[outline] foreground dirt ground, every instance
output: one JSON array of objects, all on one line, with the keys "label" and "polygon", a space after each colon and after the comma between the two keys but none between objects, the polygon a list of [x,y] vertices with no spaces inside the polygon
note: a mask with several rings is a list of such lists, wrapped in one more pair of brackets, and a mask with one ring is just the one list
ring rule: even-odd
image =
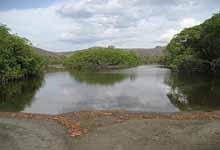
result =
[{"label": "foreground dirt ground", "polygon": [[132,113],[121,111],[96,111],[94,112],[84,112],[70,113],[56,116],[27,114],[23,113],[0,113],[0,148],[4,150],[68,150],[148,150],[159,150],[163,149],[172,150],[188,150],[220,150],[220,112],[206,113],[167,114],[167,115]]},{"label": "foreground dirt ground", "polygon": [[64,128],[56,123],[47,121],[22,120],[15,119],[1,118],[0,121],[0,149],[3,150],[69,150],[70,148],[70,143],[68,143],[69,137],[67,136]]}]

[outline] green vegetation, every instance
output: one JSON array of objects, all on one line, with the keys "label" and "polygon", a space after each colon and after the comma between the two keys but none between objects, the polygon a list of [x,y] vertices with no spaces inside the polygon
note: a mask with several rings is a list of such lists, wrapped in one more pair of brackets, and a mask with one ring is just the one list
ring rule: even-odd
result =
[{"label": "green vegetation", "polygon": [[27,39],[22,38],[16,35],[10,34],[9,30],[6,26],[2,25],[0,25],[0,81],[6,81],[10,80],[23,78],[36,75],[41,71],[43,67],[43,63],[41,57],[34,53],[31,46]]},{"label": "green vegetation", "polygon": [[41,55],[42,58],[45,65],[57,65],[65,63],[64,62],[65,56],[53,56]]},{"label": "green vegetation", "polygon": [[46,66],[49,65],[53,65],[62,64],[64,63],[64,59],[67,57],[65,55],[53,52],[46,51],[46,50],[35,47],[33,47],[33,49],[37,54],[41,56],[43,61]]},{"label": "green vegetation", "polygon": [[176,106],[182,111],[192,111],[190,110],[196,111],[203,110],[208,111],[219,110],[220,106],[220,100],[219,102],[220,92],[220,80],[210,75],[202,74],[199,75],[195,73],[191,74],[192,73],[175,73],[175,72],[170,75],[170,77],[166,79],[165,83],[171,88],[167,96],[168,96],[172,104]]},{"label": "green vegetation", "polygon": [[3,111],[10,112],[14,112],[23,111],[25,107],[30,105],[32,101],[34,96],[39,88],[42,86],[43,82],[43,77],[41,76],[36,77],[38,78],[33,78],[25,80],[20,80],[16,82],[10,82],[7,84],[0,84],[0,110]]},{"label": "green vegetation", "polygon": [[92,70],[109,69],[124,68],[136,66],[140,63],[139,59],[134,53],[125,51],[119,49],[105,48],[94,48],[89,50],[81,51],[77,52],[70,57],[66,59],[65,64],[67,66],[70,68],[81,70]]},{"label": "green vegetation", "polygon": [[117,73],[105,72],[107,73],[99,72],[85,72],[73,70],[71,70],[70,73],[73,78],[81,83],[85,83],[89,85],[113,85],[117,83],[119,83],[128,78],[133,79],[135,79],[135,75],[132,74],[130,75],[125,74],[121,73]]},{"label": "green vegetation", "polygon": [[167,47],[167,62],[169,66],[173,69],[178,70],[186,70],[204,72],[209,72],[211,71],[215,73],[220,71],[220,13],[217,13],[200,25],[190,28],[185,29],[180,33],[175,36],[171,41]]},{"label": "green vegetation", "polygon": [[165,64],[165,58],[166,60],[165,56],[160,55],[162,56],[152,55],[148,55],[150,56],[145,56],[141,58],[143,64]]}]

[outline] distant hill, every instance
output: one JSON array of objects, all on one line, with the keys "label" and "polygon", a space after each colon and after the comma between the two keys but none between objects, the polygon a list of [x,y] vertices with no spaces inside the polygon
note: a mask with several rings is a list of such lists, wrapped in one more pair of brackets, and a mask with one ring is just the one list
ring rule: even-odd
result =
[{"label": "distant hill", "polygon": [[78,52],[82,51],[89,50],[96,48],[107,48],[105,47],[90,47],[90,48],[78,50],[71,51],[63,52],[58,52],[59,55],[63,55],[68,57],[69,56],[70,56],[75,53]]},{"label": "distant hill", "polygon": [[138,48],[134,49],[136,48],[129,49],[125,49],[131,51],[138,55],[139,56],[160,56],[164,55],[165,51],[164,53],[165,49],[165,47],[160,47],[158,46],[154,48]]},{"label": "distant hill", "polygon": [[[54,61],[62,59],[71,55],[79,51],[88,50],[95,48],[107,48],[105,47],[93,47],[86,49],[78,50],[74,51],[60,52],[53,52],[42,49],[41,48],[33,47],[33,48],[36,52],[37,53],[42,56],[47,57],[45,58],[56,60]],[[127,50],[133,52],[139,56],[160,56],[164,55],[164,53],[165,47],[162,47],[158,46],[154,48],[123,48],[121,49]]]},{"label": "distant hill", "polygon": [[[122,49],[134,52],[136,54],[139,56],[160,56],[164,55],[164,52],[166,48],[164,45],[164,47],[158,46],[154,48],[122,48]],[[87,50],[95,48],[107,48],[105,47],[91,47],[91,48],[74,51],[64,52],[60,52],[57,54],[62,55],[69,56],[76,52],[80,51]]]},{"label": "distant hill", "polygon": [[44,56],[58,57],[61,55],[59,53],[53,52],[43,49],[35,47],[33,47],[33,50],[38,54]]},{"label": "distant hill", "polygon": [[43,57],[46,64],[61,64],[66,56],[60,53],[55,52],[51,52],[40,48],[34,47],[33,46],[33,50],[38,54]]}]

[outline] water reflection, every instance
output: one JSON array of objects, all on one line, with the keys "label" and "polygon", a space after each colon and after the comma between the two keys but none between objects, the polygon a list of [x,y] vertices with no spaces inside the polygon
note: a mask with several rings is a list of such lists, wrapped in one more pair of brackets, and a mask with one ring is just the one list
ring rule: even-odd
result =
[{"label": "water reflection", "polygon": [[166,84],[168,84],[171,88],[169,93],[167,94],[172,104],[173,104],[177,107],[182,111],[191,111],[189,110],[200,111],[198,110],[206,111],[219,110],[220,108],[220,80],[215,78],[211,76],[200,75],[196,74],[182,74],[172,73],[168,79],[166,80]]},{"label": "water reflection", "polygon": [[7,85],[0,85],[0,111],[21,111],[34,113],[57,114],[76,111],[87,110],[99,110],[108,109],[106,110],[122,109],[130,111],[157,112],[171,112],[195,110],[207,111],[220,109],[220,80],[218,80],[208,76],[194,75],[188,75],[170,73],[169,69],[159,67],[154,65],[147,65],[134,68],[104,72],[80,72],[63,70],[50,70],[41,78],[33,79],[24,81],[14,82]]},{"label": "water reflection", "polygon": [[81,83],[85,83],[89,85],[103,85],[108,86],[106,85],[112,86],[117,83],[119,83],[128,78],[132,79],[130,80],[135,80],[135,74],[125,74],[121,73],[105,72],[84,72],[76,71],[70,70],[72,71],[69,71],[71,76],[77,81]]},{"label": "water reflection", "polygon": [[45,74],[45,85],[37,92],[35,96],[35,100],[31,106],[25,108],[23,112],[44,113],[53,114],[57,114],[76,111],[87,110],[107,110],[122,109],[130,111],[159,112],[174,112],[178,110],[172,105],[167,97],[167,85],[164,84],[164,78],[169,75],[169,69],[159,68],[155,66],[140,66],[140,67],[128,69],[119,70],[104,72],[93,73],[79,72],[52,72]]},{"label": "water reflection", "polygon": [[0,111],[14,112],[23,111],[25,107],[31,105],[33,98],[36,93],[43,83],[43,78],[41,77],[37,77],[39,78],[31,79],[30,79],[23,81],[12,82],[6,85],[0,85]]}]

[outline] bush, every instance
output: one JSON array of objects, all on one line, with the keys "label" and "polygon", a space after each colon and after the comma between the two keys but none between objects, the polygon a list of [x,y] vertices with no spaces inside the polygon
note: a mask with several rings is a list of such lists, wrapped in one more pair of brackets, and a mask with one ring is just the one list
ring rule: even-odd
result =
[{"label": "bush", "polygon": [[154,55],[156,56],[145,56],[140,59],[142,59],[142,63],[145,64],[155,64],[153,63],[158,64],[164,64],[165,62],[165,56],[160,56]]},{"label": "bush", "polygon": [[27,39],[22,38],[16,35],[10,34],[8,28],[2,25],[0,25],[0,81],[5,81],[15,79],[19,79],[25,77],[36,75],[42,70],[43,64],[41,59],[38,55],[34,53],[31,46]]},{"label": "bush", "polygon": [[119,49],[105,48],[94,48],[92,49],[91,49],[84,51],[77,52],[70,57],[66,59],[65,64],[66,65],[70,68],[72,68],[80,70],[88,69],[91,70],[108,69],[121,68],[137,66],[139,63],[139,59],[136,55],[131,52],[124,51]]}]

